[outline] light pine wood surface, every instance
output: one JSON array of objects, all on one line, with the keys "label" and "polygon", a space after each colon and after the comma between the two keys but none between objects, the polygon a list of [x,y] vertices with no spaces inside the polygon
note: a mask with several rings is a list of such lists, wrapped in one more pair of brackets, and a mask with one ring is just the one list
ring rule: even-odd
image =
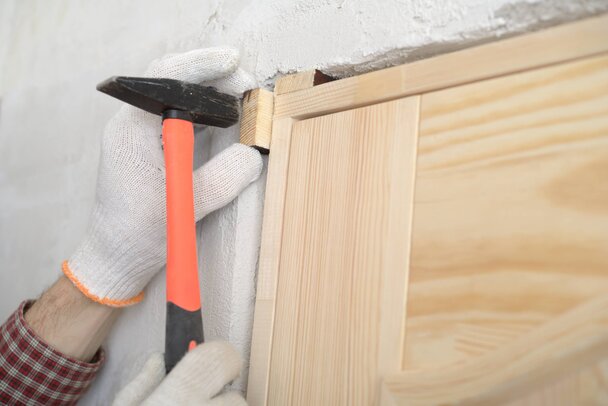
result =
[{"label": "light pine wood surface", "polygon": [[578,405],[585,404],[602,405],[608,398],[607,362],[608,358],[608,295],[600,295],[540,326],[528,334],[522,335],[498,348],[468,362],[435,369],[410,370],[385,378],[383,385],[386,403],[412,406],[423,405],[523,405],[532,403],[536,405]]},{"label": "light pine wood surface", "polygon": [[254,317],[247,396],[247,400],[250,405],[263,405],[267,403],[270,361],[276,299],[276,289],[283,230],[284,210],[287,182],[287,173],[293,120],[288,118],[273,121],[273,132],[277,135],[271,139],[271,147],[274,152],[269,158],[265,201],[259,264],[258,268]]},{"label": "light pine wood surface", "polygon": [[596,362],[590,360],[587,365],[580,368],[574,368],[570,371],[567,371],[560,377],[536,388],[531,388],[528,394],[523,395],[517,399],[505,402],[504,406],[536,406],[540,405],[561,406],[584,405],[604,405],[608,404],[608,357],[605,356]]},{"label": "light pine wood surface", "polygon": [[[452,365],[464,365],[478,357],[490,357],[515,340],[525,341],[561,315],[598,297],[608,297],[608,56],[602,56],[422,95],[407,318],[407,329],[403,365],[406,370],[420,369],[439,372]],[[570,348],[564,347],[551,354],[556,357]],[[530,343],[529,351],[535,351],[538,344]]]},{"label": "light pine wood surface", "polygon": [[[368,405],[376,400],[378,383],[383,374],[400,370],[400,351],[402,347],[407,265],[411,211],[419,97],[415,97],[298,122],[293,125],[287,184],[270,372],[269,405]],[[390,289],[389,295],[384,295],[383,289]],[[389,237],[393,244],[384,244]]]},{"label": "light pine wood surface", "polygon": [[491,43],[410,63],[328,83],[302,90],[276,96],[275,116],[302,119],[386,101],[490,78],[600,54],[608,51],[608,15],[600,16],[559,26],[541,31]]}]

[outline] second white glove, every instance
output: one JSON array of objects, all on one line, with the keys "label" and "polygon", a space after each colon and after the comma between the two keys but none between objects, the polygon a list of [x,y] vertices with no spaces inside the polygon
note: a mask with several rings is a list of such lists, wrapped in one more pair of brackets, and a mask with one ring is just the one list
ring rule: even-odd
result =
[{"label": "second white glove", "polygon": [[213,406],[244,406],[246,402],[240,393],[232,391],[222,392],[224,387],[238,376],[242,365],[241,358],[235,349],[226,342],[218,341],[201,344],[191,351],[179,362],[169,375],[165,377],[165,367],[162,353],[155,353],[150,357],[138,375],[118,393],[112,406],[174,406],[198,405]]}]

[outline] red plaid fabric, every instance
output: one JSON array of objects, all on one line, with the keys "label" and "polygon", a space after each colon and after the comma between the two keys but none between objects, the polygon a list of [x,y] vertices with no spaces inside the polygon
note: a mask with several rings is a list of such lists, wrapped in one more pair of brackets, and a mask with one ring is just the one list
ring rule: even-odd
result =
[{"label": "red plaid fabric", "polygon": [[24,313],[33,302],[23,302],[19,307],[0,328],[0,405],[68,405],[75,404],[91,383],[104,360],[104,355],[102,349],[98,352],[91,363],[82,362],[64,355],[52,348],[37,337],[27,324],[24,318]]}]

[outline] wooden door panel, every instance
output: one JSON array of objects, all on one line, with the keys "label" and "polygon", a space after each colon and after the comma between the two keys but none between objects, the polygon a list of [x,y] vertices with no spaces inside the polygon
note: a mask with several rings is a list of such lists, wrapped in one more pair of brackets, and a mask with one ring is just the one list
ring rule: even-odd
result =
[{"label": "wooden door panel", "polygon": [[376,399],[380,379],[385,371],[396,372],[400,368],[407,275],[419,96],[296,122],[292,128],[286,191],[270,371],[269,404],[307,405],[318,404],[368,405]]},{"label": "wooden door panel", "polygon": [[422,95],[407,317],[407,331],[403,364],[405,368],[439,369],[461,363],[496,350],[569,310],[595,297],[608,294],[608,55],[581,60]]}]

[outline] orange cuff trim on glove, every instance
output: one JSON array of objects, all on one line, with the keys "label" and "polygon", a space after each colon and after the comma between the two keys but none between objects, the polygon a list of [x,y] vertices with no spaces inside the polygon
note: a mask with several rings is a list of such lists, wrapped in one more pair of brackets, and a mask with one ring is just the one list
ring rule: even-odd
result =
[{"label": "orange cuff trim on glove", "polygon": [[69,268],[67,260],[62,263],[62,270],[65,275],[85,296],[94,301],[108,306],[115,307],[123,307],[138,303],[142,301],[144,296],[144,292],[143,291],[135,297],[129,299],[123,300],[115,300],[107,298],[102,298],[98,296],[93,294],[77,279],[73,273]]}]

